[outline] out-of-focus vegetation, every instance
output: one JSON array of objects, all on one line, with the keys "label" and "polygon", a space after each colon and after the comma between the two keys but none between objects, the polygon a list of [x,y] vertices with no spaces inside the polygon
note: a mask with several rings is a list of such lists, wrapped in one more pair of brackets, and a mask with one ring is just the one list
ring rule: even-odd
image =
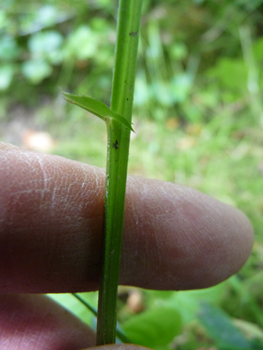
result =
[{"label": "out-of-focus vegetation", "polygon": [[[243,269],[235,276],[219,286],[203,291],[179,292],[156,292],[122,289],[118,319],[132,339],[156,349],[251,349],[262,348],[263,332],[263,233],[262,225],[263,207],[263,104],[262,100],[263,80],[263,0],[196,0],[174,1],[144,0],[144,5],[134,107],[134,128],[136,132],[132,137],[129,169],[130,173],[184,184],[193,187],[245,211],[251,220],[255,230],[255,243],[251,257]],[[22,1],[2,0],[0,10],[0,139],[33,149],[41,149],[99,166],[105,167],[106,143],[105,124],[81,110],[66,104],[61,95],[62,90],[78,94],[87,94],[109,104],[114,53],[116,1],[104,0],[70,1],[66,0]],[[91,316],[83,311],[70,296],[63,296],[65,302],[90,324],[94,322]],[[92,304],[96,305],[96,296],[90,294],[85,296]],[[135,332],[136,328],[143,329],[143,333]],[[179,326],[171,326],[176,321]]]}]

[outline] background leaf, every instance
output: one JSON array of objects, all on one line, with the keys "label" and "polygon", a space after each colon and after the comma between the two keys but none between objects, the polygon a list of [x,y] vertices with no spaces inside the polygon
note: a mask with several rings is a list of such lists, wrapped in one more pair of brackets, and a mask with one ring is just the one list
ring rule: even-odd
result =
[{"label": "background leaf", "polygon": [[148,310],[142,313],[131,318],[122,325],[122,329],[123,329],[126,335],[132,342],[136,344],[141,345],[155,349],[161,346],[168,345],[174,338],[174,337],[180,333],[182,324],[180,315],[176,309],[172,308],[163,307],[161,308],[156,308]]},{"label": "background leaf", "polygon": [[217,307],[211,305],[207,303],[203,303],[199,316],[202,323],[205,327],[210,335],[216,343],[220,350],[245,350],[254,349],[253,345],[246,339],[236,326],[232,323],[230,318],[221,310]]},{"label": "background leaf", "polygon": [[49,66],[49,63],[42,59],[37,59],[35,60],[27,61],[23,63],[22,68],[22,72],[25,77],[30,80],[32,84],[37,84],[44,79],[51,75],[52,71],[52,68],[50,64]]},{"label": "background leaf", "polygon": [[4,90],[10,85],[14,72],[14,67],[11,65],[6,64],[0,67],[0,90]]}]

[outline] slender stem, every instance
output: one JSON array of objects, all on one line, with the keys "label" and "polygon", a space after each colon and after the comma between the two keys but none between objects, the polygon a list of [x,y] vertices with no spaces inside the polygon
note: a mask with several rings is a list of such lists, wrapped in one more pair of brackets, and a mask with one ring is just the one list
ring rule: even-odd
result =
[{"label": "slender stem", "polygon": [[[103,267],[100,284],[98,310],[97,335],[97,345],[101,345],[115,343],[116,333],[116,310],[117,294],[123,225],[125,195],[130,135],[130,131],[124,126],[113,120],[107,124],[108,137],[106,182],[105,197],[104,220],[103,255]],[[115,65],[112,90],[111,107],[112,111],[121,115],[131,122],[132,112],[134,87],[137,61],[138,40],[140,24],[142,0],[120,0],[118,15],[117,38],[115,57]]]},{"label": "slender stem", "polygon": [[[97,317],[98,314],[95,308],[94,308],[85,300],[77,294],[76,293],[72,293],[73,296],[82,303],[85,307],[89,309],[94,316]],[[120,341],[124,343],[131,343],[131,342],[120,330],[116,329],[116,337],[119,338]]]}]

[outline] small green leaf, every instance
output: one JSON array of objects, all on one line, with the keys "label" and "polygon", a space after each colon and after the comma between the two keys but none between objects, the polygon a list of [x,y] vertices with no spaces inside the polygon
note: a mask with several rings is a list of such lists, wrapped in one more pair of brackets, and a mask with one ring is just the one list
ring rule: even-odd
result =
[{"label": "small green leaf", "polygon": [[223,350],[250,350],[254,349],[253,344],[248,340],[244,336],[241,332],[233,323],[227,314],[225,314],[222,310],[215,306],[211,305],[207,303],[202,303],[201,310],[199,314],[199,319],[215,342],[217,347]]},{"label": "small green leaf", "polygon": [[102,119],[107,123],[110,119],[115,120],[120,123],[126,127],[130,130],[134,132],[133,127],[132,129],[131,125],[125,118],[118,114],[113,112],[108,106],[101,102],[87,96],[80,96],[67,93],[63,92],[63,93],[65,100],[82,108],[88,111]]},{"label": "small green leaf", "polygon": [[173,308],[163,307],[159,307],[157,308],[151,309],[133,317],[132,317],[123,324],[122,327],[126,335],[133,343],[144,346],[149,347],[153,349],[158,349],[169,344],[174,338],[174,337],[180,333],[182,324],[180,315],[177,310]]}]

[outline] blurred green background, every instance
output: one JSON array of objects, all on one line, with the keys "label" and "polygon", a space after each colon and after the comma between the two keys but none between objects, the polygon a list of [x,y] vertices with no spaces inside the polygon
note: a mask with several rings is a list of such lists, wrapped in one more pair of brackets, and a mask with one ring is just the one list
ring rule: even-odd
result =
[{"label": "blurred green background", "polygon": [[[244,268],[235,276],[216,287],[203,291],[181,292],[159,292],[120,288],[119,315],[120,324],[133,341],[158,349],[263,349],[263,239],[262,219],[263,209],[263,103],[262,99],[263,81],[263,0],[196,0],[174,1],[144,0],[133,117],[135,132],[132,136],[130,152],[129,173],[183,184],[197,189],[243,210],[251,220],[255,231],[255,242],[252,254]],[[29,1],[1,0],[0,12],[0,139],[32,150],[52,153],[105,168],[106,156],[106,130],[103,122],[82,110],[65,103],[60,91],[89,95],[109,104],[114,53],[117,2],[108,0],[57,0]],[[71,296],[51,296],[65,305],[91,325],[95,319]],[[96,293],[83,295],[92,305],[96,306]],[[140,335],[136,325],[142,330],[144,324],[150,325]],[[178,327],[170,327],[176,318]]]}]

